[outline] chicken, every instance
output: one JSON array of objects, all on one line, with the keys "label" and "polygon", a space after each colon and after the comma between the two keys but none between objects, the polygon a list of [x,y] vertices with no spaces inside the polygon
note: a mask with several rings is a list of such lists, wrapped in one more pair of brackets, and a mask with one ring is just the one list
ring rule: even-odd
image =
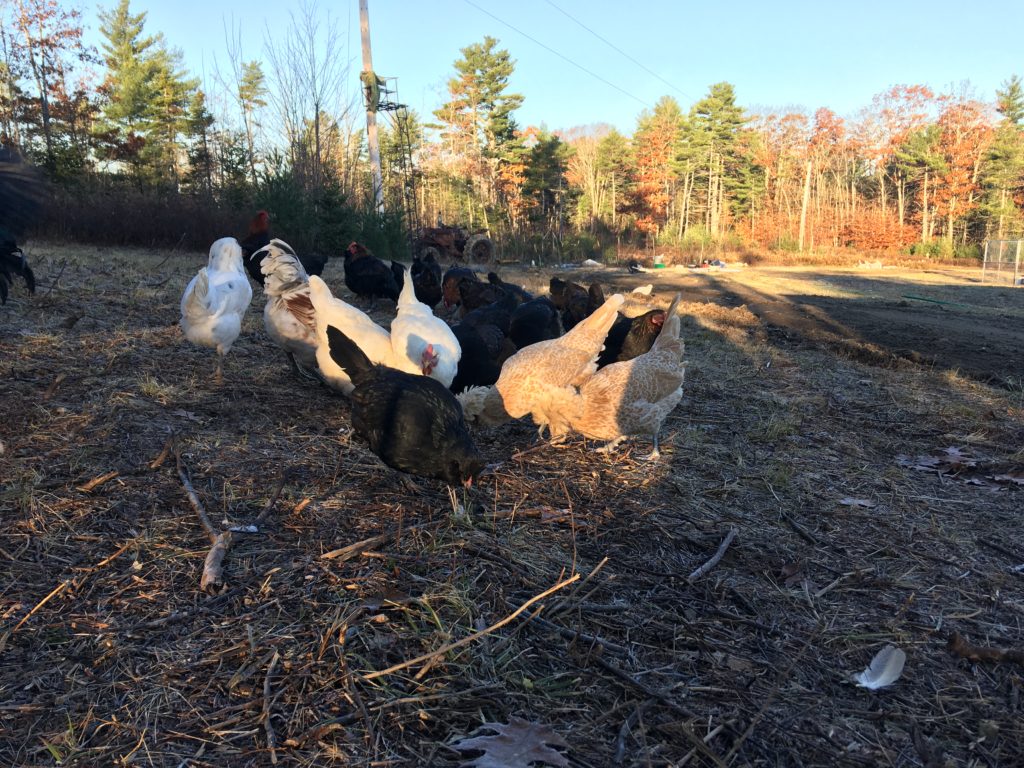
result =
[{"label": "chicken", "polygon": [[247,236],[239,241],[243,256],[243,260],[246,270],[252,279],[262,287],[264,283],[264,276],[261,270],[260,259],[255,257],[256,253],[268,245],[271,240],[269,229],[270,220],[269,215],[264,209],[257,212],[250,222]]},{"label": "chicken", "polygon": [[577,388],[596,371],[596,362],[608,332],[624,299],[621,294],[614,294],[599,309],[560,338],[536,343],[521,350],[504,362],[498,382],[485,393],[463,393],[465,397],[460,399],[468,417],[483,424],[496,424],[509,417],[518,419],[530,413],[540,432],[547,426],[553,438],[562,438],[568,432],[571,422],[582,415],[582,402]]},{"label": "chicken", "polygon": [[[397,338],[377,324],[364,312],[332,295],[328,286],[318,276],[310,276],[309,281],[311,302],[314,308],[317,339],[316,359],[325,384],[347,395],[351,394],[353,386],[350,375],[335,363],[330,354],[326,331],[328,325],[338,328],[357,343],[371,361],[413,374],[427,375],[440,380],[445,377],[444,386],[450,385],[456,367],[446,364],[452,353],[449,345],[453,342],[457,345],[456,338],[446,339],[428,322],[415,326],[416,314],[407,315],[409,332],[403,330],[401,322]],[[432,331],[437,335],[423,338],[424,344],[409,336],[415,335],[417,326],[425,332]],[[412,348],[415,358],[405,353]],[[433,342],[439,344],[435,350]]]},{"label": "chicken", "polygon": [[474,326],[460,323],[452,329],[460,345],[461,353],[457,373],[450,387],[450,391],[457,394],[470,387],[490,386],[499,378],[502,362],[516,352],[515,346],[496,328],[490,325]]},{"label": "chicken", "polygon": [[6,304],[9,293],[9,289],[15,276],[19,276],[23,278],[30,293],[35,293],[35,276],[28,264],[27,259],[22,249],[18,245],[14,237],[4,230],[0,230],[0,304]]},{"label": "chicken", "polygon": [[685,369],[682,359],[684,345],[680,337],[680,320],[677,309],[680,298],[677,294],[667,313],[660,333],[649,351],[631,360],[608,365],[582,383],[580,394],[583,404],[582,410],[569,419],[571,428],[589,438],[610,441],[601,451],[610,451],[629,436],[652,435],[655,450],[647,457],[654,460],[660,456],[658,436],[662,423],[681,400]]},{"label": "chicken", "polygon": [[265,278],[264,287],[267,299],[264,311],[264,324],[268,334],[274,342],[284,350],[296,371],[308,378],[319,377],[316,356],[317,343],[315,313],[310,298],[309,278],[297,256],[288,244],[274,238],[268,245],[256,252],[260,259],[262,274]]},{"label": "chicken", "polygon": [[416,298],[413,278],[410,270],[406,268],[403,288],[398,298],[396,315],[391,324],[391,336],[392,348],[396,356],[420,362],[422,373],[438,380],[446,387],[450,386],[456,374],[461,353],[461,348],[456,337],[446,322],[434,316],[432,309]]},{"label": "chicken", "polygon": [[471,269],[467,267],[460,267],[456,266],[451,268],[445,272],[442,281],[442,296],[446,309],[459,305],[461,301],[459,289],[459,285],[464,279],[477,282],[481,282],[475,272]]},{"label": "chicken", "polygon": [[252,290],[245,274],[242,261],[242,250],[235,238],[227,237],[215,241],[210,249],[208,263],[187,285],[181,301],[181,326],[187,339],[197,345],[216,348],[218,357],[214,380],[217,384],[223,382],[223,360],[240,333],[242,319],[252,299]]},{"label": "chicken", "polygon": [[353,430],[368,442],[370,450],[392,468],[418,476],[438,478],[452,485],[462,484],[468,487],[486,464],[470,434],[460,406],[452,394],[439,382],[433,379],[404,372],[371,362],[356,343],[337,328],[327,325],[326,332],[330,354],[336,366],[349,372],[354,388],[351,394]]},{"label": "chicken", "polygon": [[462,322],[473,326],[492,325],[501,330],[503,335],[509,336],[512,316],[517,306],[517,300],[513,294],[500,291],[498,297],[494,302],[475,308],[464,315]]},{"label": "chicken", "polygon": [[518,304],[518,300],[502,288],[494,285],[477,280],[472,280],[464,278],[458,284],[459,302],[463,315],[475,309],[497,302],[506,296],[512,296],[512,307]]},{"label": "chicken", "polygon": [[[264,274],[261,270],[261,257],[256,256],[256,252],[267,246],[272,240],[270,232],[270,215],[264,210],[260,210],[250,222],[248,235],[240,242],[243,252],[243,260],[247,271],[254,281],[262,286],[264,282]],[[307,275],[321,275],[328,261],[327,257],[319,254],[295,254]]]},{"label": "chicken", "polygon": [[487,275],[488,282],[493,285],[500,287],[514,294],[519,302],[522,303],[532,300],[534,296],[521,287],[504,281],[494,272],[489,272]]},{"label": "chicken", "polygon": [[598,369],[602,368],[612,363],[630,360],[650,350],[661,330],[666,316],[664,311],[655,309],[633,318],[620,316],[610,330],[605,342],[605,348],[598,359]]},{"label": "chicken", "polygon": [[346,286],[357,296],[371,299],[371,310],[375,305],[377,299],[382,297],[397,301],[399,296],[399,288],[390,266],[375,257],[361,244],[353,242],[347,248],[344,258],[344,278]]},{"label": "chicken", "polygon": [[552,301],[560,311],[563,326],[566,331],[570,330],[578,323],[604,304],[605,298],[600,284],[594,282],[588,290],[573,282],[567,282],[553,276],[549,283],[549,289]]},{"label": "chicken", "polygon": [[556,338],[561,334],[558,312],[551,300],[546,297],[539,297],[521,304],[512,312],[509,335],[513,343],[520,349],[538,342]]},{"label": "chicken", "polygon": [[411,270],[417,298],[432,309],[442,300],[442,269],[431,252],[424,257],[415,256]]},{"label": "chicken", "polygon": [[17,150],[12,147],[0,145],[0,304],[6,303],[14,278],[19,276],[24,280],[29,291],[35,293],[35,278],[27,259],[16,238],[24,233],[25,228],[31,225],[44,204],[45,187],[41,174],[32,166],[24,162]]}]

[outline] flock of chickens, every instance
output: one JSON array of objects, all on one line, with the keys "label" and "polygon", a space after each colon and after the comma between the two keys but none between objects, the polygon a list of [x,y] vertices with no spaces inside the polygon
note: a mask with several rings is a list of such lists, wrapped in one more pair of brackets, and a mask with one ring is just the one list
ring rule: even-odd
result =
[{"label": "flock of chickens", "polygon": [[[630,436],[651,436],[657,458],[659,427],[681,399],[685,368],[677,296],[668,310],[652,310],[631,319],[620,314],[622,294],[606,297],[597,283],[589,289],[552,277],[549,296],[535,297],[490,272],[486,283],[467,267],[453,267],[443,274],[435,260],[416,258],[411,267],[379,260],[355,242],[344,255],[345,283],[352,293],[375,304],[381,297],[395,300],[396,314],[386,330],[364,312],[335,296],[320,276],[327,259],[295,252],[285,241],[271,238],[267,213],[258,213],[245,239],[223,238],[211,245],[208,264],[189,282],[181,301],[181,326],[188,341],[217,350],[216,380],[223,378],[223,360],[240,334],[242,319],[254,295],[246,272],[264,289],[264,324],[269,337],[284,350],[297,372],[350,398],[353,429],[387,465],[407,473],[469,486],[486,464],[467,425],[493,426],[528,415],[556,444],[574,433],[606,442],[605,452]],[[433,312],[439,303],[462,318],[454,327]]]}]

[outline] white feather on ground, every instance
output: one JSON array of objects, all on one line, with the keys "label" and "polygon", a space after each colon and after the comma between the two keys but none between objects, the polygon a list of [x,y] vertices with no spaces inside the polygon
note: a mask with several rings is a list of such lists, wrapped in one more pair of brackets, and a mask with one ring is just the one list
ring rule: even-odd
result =
[{"label": "white feather on ground", "polygon": [[260,264],[261,272],[265,276],[264,289],[268,299],[264,308],[264,324],[269,336],[301,370],[313,371],[318,368],[316,355],[317,343],[315,312],[310,297],[309,277],[293,249],[285,242],[275,239],[254,255],[263,254]]},{"label": "white feather on ground", "polygon": [[890,685],[898,680],[902,673],[906,659],[905,651],[889,644],[876,654],[868,668],[854,676],[854,679],[860,687],[876,690]]},{"label": "white feather on ground", "polygon": [[252,290],[243,268],[241,247],[234,238],[228,237],[216,241],[210,248],[208,265],[200,270],[187,286],[181,301],[181,327],[187,339],[194,344],[215,348],[218,354],[215,380],[221,381],[223,360],[240,333],[242,319],[252,299]]}]

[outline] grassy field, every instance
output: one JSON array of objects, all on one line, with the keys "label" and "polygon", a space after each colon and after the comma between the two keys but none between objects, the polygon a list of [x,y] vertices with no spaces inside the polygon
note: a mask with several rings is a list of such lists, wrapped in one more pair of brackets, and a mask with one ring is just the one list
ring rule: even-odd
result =
[{"label": "grassy field", "polygon": [[[632,276],[610,269],[596,276],[613,287],[655,282],[654,304],[664,305],[682,288],[688,367],[685,398],[665,426],[661,462],[645,463],[646,442],[605,457],[578,440],[561,449],[539,444],[529,423],[481,431],[477,441],[493,466],[465,500],[424,479],[411,489],[351,435],[346,401],[295,377],[263,331],[258,297],[218,386],[212,385],[213,355],[185,344],[177,326],[179,293],[205,256],[38,244],[29,251],[41,285],[33,297],[17,285],[0,315],[0,356],[5,412],[0,428],[0,765],[309,766],[458,766],[480,753],[456,749],[483,724],[523,718],[564,739],[562,763],[574,766],[1018,766],[1024,764],[1021,648],[1024,636],[1024,544],[1020,537],[1024,446],[1024,291],[980,285],[974,273],[779,268]],[[237,533],[225,560],[226,587],[211,596],[198,587],[210,540],[185,492],[171,445],[217,529],[262,519],[257,533]],[[890,643],[907,652],[906,669],[894,686],[870,692],[851,681]],[[488,632],[532,598],[577,574],[580,578]],[[732,532],[736,534],[719,562],[692,579]],[[332,262],[325,277],[343,296],[340,263]],[[537,288],[548,274],[506,271]],[[425,655],[430,657],[382,676],[377,673]],[[469,521],[452,513],[464,501]]]}]

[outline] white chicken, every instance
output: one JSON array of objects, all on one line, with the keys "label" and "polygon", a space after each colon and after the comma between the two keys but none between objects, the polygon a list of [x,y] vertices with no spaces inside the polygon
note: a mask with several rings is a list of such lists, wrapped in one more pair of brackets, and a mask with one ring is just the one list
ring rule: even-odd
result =
[{"label": "white chicken", "polygon": [[275,343],[282,348],[297,371],[308,378],[318,377],[316,356],[317,344],[315,313],[310,297],[309,277],[293,249],[283,241],[274,238],[269,244],[255,252],[254,257],[259,260],[267,300],[264,310],[264,324],[268,334]]},{"label": "white chicken", "polygon": [[235,238],[227,237],[216,241],[210,248],[208,264],[188,283],[181,301],[181,326],[187,339],[197,345],[215,348],[218,355],[214,381],[219,384],[223,381],[223,360],[240,333],[242,319],[252,299],[252,290],[243,268],[241,247]]},{"label": "white chicken", "polygon": [[317,276],[310,276],[309,281],[309,297],[315,312],[315,323],[317,339],[316,359],[326,384],[348,396],[354,389],[350,376],[331,357],[327,331],[329,325],[337,328],[354,341],[371,361],[394,367],[390,333],[378,325],[364,312],[335,297],[325,282]]},{"label": "white chicken", "polygon": [[391,343],[396,357],[420,364],[422,373],[439,381],[446,387],[450,387],[456,375],[461,354],[461,348],[458,340],[447,323],[436,317],[430,307],[416,298],[411,270],[406,266],[404,283],[397,304],[397,313],[391,324]]}]

